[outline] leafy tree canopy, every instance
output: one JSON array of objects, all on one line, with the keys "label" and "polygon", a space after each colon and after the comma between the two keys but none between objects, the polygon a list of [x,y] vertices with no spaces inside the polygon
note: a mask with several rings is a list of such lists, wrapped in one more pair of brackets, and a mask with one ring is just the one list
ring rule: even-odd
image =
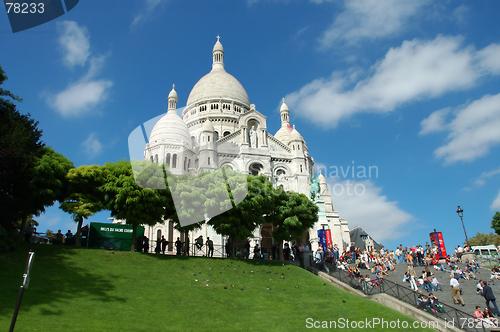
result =
[{"label": "leafy tree canopy", "polygon": [[[485,233],[479,233],[479,232],[473,237],[469,238],[469,242],[471,246],[480,246],[489,245],[493,244],[497,246],[500,245],[500,235],[491,232],[487,234]],[[464,241],[464,245],[466,244]]]},{"label": "leafy tree canopy", "polygon": [[80,236],[83,220],[104,209],[105,209],[105,198],[103,188],[105,181],[105,168],[97,165],[85,165],[77,168],[70,169],[66,176],[68,183],[66,196],[60,206],[62,210],[72,215],[74,220],[78,223],[75,242],[75,246],[79,246],[80,242]]},{"label": "leafy tree canopy", "polygon": [[495,215],[494,215],[492,219],[492,223],[491,228],[493,228],[494,229],[496,234],[500,234],[500,212],[497,211]]},{"label": "leafy tree canopy", "polygon": [[[105,192],[106,202],[107,208],[115,218],[123,220],[128,224],[133,226],[133,237],[131,251],[135,251],[136,235],[137,226],[144,224],[152,226],[161,221],[165,211],[164,206],[165,196],[159,189],[154,189],[144,188],[147,181],[164,181],[163,176],[160,177],[158,172],[151,172],[159,177],[155,179],[148,179],[145,175],[136,179],[133,173],[131,162],[124,160],[114,163],[106,163],[104,167],[106,168],[106,180],[103,188]],[[148,161],[143,161],[151,166],[144,166],[144,168],[156,166]]]}]

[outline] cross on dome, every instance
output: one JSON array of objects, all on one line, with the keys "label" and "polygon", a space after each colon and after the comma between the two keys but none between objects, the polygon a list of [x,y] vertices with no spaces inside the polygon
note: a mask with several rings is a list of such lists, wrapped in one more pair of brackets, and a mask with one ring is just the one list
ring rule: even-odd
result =
[{"label": "cross on dome", "polygon": [[218,35],[215,37],[217,38],[217,42],[219,42],[220,36]]}]

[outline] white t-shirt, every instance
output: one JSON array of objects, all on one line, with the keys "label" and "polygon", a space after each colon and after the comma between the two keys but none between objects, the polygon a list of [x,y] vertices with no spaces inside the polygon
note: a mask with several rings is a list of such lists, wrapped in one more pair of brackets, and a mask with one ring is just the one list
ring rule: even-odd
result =
[{"label": "white t-shirt", "polygon": [[450,285],[453,287],[459,287],[459,282],[456,280],[458,279],[452,278],[450,280]]}]

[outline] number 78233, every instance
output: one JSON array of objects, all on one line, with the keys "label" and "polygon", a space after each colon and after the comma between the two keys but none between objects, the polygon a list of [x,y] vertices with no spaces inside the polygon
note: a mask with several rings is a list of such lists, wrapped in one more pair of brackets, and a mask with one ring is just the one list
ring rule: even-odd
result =
[{"label": "number 78233", "polygon": [[7,8],[7,12],[9,15],[11,11],[16,14],[22,13],[20,14],[27,14],[32,13],[30,14],[40,13],[40,14],[44,12],[44,3],[6,3]]}]

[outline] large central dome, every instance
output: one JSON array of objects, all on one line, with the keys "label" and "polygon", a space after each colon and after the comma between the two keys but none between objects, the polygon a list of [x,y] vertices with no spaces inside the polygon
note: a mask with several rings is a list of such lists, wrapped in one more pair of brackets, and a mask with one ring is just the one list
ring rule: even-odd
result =
[{"label": "large central dome", "polygon": [[225,71],[223,60],[224,53],[223,48],[219,40],[217,40],[212,53],[213,55],[213,63],[212,70],[198,81],[191,91],[187,101],[187,106],[200,102],[208,100],[218,99],[233,100],[250,107],[250,104],[248,96],[244,88],[237,79]]}]

